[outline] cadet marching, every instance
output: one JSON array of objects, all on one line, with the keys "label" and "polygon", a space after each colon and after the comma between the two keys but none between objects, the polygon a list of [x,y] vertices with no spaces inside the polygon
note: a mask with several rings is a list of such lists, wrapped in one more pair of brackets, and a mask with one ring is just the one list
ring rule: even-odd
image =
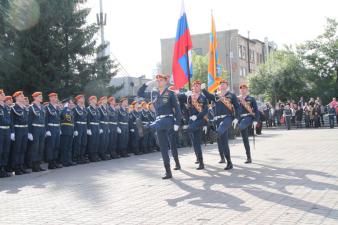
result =
[{"label": "cadet marching", "polygon": [[[30,105],[28,99],[22,91],[17,91],[11,96],[6,96],[4,90],[0,90],[0,178],[10,176],[55,169],[123,157],[128,157],[132,153],[138,155],[161,151],[165,171],[164,180],[172,177],[169,149],[175,162],[174,170],[181,170],[178,147],[183,146],[179,140],[182,136],[187,137],[186,144],[192,145],[196,156],[197,170],[205,169],[202,144],[203,137],[210,133],[210,123],[214,126],[221,163],[227,162],[225,170],[233,169],[228,138],[229,128],[238,126],[241,133],[247,158],[246,163],[252,163],[251,149],[249,142],[248,128],[256,126],[259,119],[259,114],[255,98],[249,95],[248,86],[244,84],[240,86],[241,95],[237,97],[228,90],[228,82],[224,80],[219,80],[219,90],[215,93],[209,93],[200,81],[193,81],[192,91],[181,92],[170,86],[168,76],[159,73],[156,77],[156,88],[148,90],[149,83],[143,85],[138,92],[138,100],[132,102],[129,106],[127,97],[121,97],[118,102],[113,95],[100,97],[79,95],[59,101],[58,93],[48,93],[48,102],[43,102],[43,92],[34,92],[31,96],[33,100]],[[48,164],[47,169],[40,166],[44,161]]]}]

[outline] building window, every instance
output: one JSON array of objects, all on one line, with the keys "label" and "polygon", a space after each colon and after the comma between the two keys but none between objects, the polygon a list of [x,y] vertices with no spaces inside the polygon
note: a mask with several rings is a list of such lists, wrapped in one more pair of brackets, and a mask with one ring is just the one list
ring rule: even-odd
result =
[{"label": "building window", "polygon": [[256,53],[256,63],[257,65],[261,63],[260,60],[259,53]]},{"label": "building window", "polygon": [[246,51],[247,53],[246,48],[246,47],[243,46],[243,50],[242,55],[243,57],[241,58],[245,60],[246,58],[246,54],[247,56]]},{"label": "building window", "polygon": [[249,52],[250,62],[253,63],[255,62],[255,52],[254,51],[250,49]]},{"label": "building window", "polygon": [[239,71],[239,75],[242,77],[245,77],[247,75],[247,71],[245,67],[240,67]]},{"label": "building window", "polygon": [[242,57],[242,47],[240,44],[238,47],[238,54],[240,59],[242,59],[243,55]]}]

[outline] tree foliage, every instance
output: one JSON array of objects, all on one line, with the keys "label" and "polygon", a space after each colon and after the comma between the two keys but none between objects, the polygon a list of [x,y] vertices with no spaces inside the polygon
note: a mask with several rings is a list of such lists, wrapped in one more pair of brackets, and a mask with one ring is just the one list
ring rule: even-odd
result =
[{"label": "tree foliage", "polygon": [[[102,88],[93,88],[97,90],[101,90],[102,94],[107,93],[107,85],[112,77],[117,73],[115,62],[108,58],[98,60],[94,59],[98,50],[94,35],[98,32],[98,28],[96,24],[88,24],[86,19],[90,11],[88,8],[84,8],[84,1],[74,0],[39,0],[35,1],[29,0],[25,1],[13,0],[0,0],[0,82],[3,88],[10,94],[17,90],[23,90],[27,94],[37,91],[42,91],[46,93],[53,91],[57,92],[63,97],[85,92],[91,84],[96,83],[102,84]],[[25,25],[26,21],[33,21]]]}]

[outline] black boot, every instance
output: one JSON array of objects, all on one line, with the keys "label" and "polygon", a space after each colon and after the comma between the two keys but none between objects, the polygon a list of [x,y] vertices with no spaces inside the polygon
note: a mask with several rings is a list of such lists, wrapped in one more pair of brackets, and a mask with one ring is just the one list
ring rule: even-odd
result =
[{"label": "black boot", "polygon": [[171,174],[170,163],[169,165],[165,165],[165,168],[166,172],[164,177],[161,178],[163,179],[168,179],[172,178],[172,172]]},{"label": "black boot", "polygon": [[251,154],[250,152],[247,152],[247,161],[246,159],[245,164],[249,164],[252,163]]},{"label": "black boot", "polygon": [[53,160],[49,161],[48,165],[48,169],[55,169],[56,168],[55,164]]},{"label": "black boot", "polygon": [[175,165],[174,170],[180,170],[181,168],[178,156],[176,157],[174,157]]},{"label": "black boot", "polygon": [[24,165],[20,165],[22,166],[20,167],[23,174],[27,174],[31,172],[27,170]]},{"label": "black boot", "polygon": [[195,169],[200,170],[204,169],[204,166],[203,157],[199,157],[198,162],[199,160],[199,166]]},{"label": "black boot", "polygon": [[195,164],[199,164],[199,160],[197,156],[196,159]]},{"label": "black boot", "polygon": [[15,175],[22,175],[23,173],[20,168],[20,166],[16,165],[14,168]]},{"label": "black boot", "polygon": [[32,162],[32,172],[40,172],[40,168],[38,162]]},{"label": "black boot", "polygon": [[6,177],[10,177],[11,175],[6,171],[5,166],[2,166],[0,170],[1,170],[0,174],[1,172],[1,176],[2,178]]},{"label": "black boot", "polygon": [[227,166],[223,169],[225,170],[229,170],[233,169],[233,166],[230,155],[231,154],[225,156],[225,157],[227,161]]},{"label": "black boot", "polygon": [[225,159],[224,156],[221,156],[221,160],[219,161],[220,165],[221,163],[225,163]]}]

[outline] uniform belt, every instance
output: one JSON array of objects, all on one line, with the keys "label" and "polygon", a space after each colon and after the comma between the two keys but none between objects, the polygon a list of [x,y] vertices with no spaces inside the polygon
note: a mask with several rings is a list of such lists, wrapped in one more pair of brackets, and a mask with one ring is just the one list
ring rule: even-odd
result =
[{"label": "uniform belt", "polygon": [[9,129],[11,127],[9,126],[0,126],[0,129]]},{"label": "uniform belt", "polygon": [[216,116],[215,115],[214,120],[222,119],[228,116],[231,116],[229,115],[223,114],[225,115]]},{"label": "uniform belt", "polygon": [[141,123],[147,125],[149,122],[143,122]]},{"label": "uniform belt", "polygon": [[115,125],[117,125],[117,122],[108,122],[108,124]]},{"label": "uniform belt", "polygon": [[90,122],[90,125],[99,125],[99,123],[94,122]]},{"label": "uniform belt", "polygon": [[74,124],[70,123],[61,123],[62,126],[74,126]]},{"label": "uniform belt", "polygon": [[33,123],[32,126],[37,127],[45,127],[45,125],[43,124],[37,124]]},{"label": "uniform belt", "polygon": [[14,125],[14,127],[19,128],[28,128],[28,125]]},{"label": "uniform belt", "polygon": [[100,123],[108,125],[110,123],[105,121],[100,121]]},{"label": "uniform belt", "polygon": [[337,114],[327,114],[330,116],[335,116]]},{"label": "uniform belt", "polygon": [[119,124],[125,125],[129,125],[128,124],[127,122],[119,122]]},{"label": "uniform belt", "polygon": [[156,116],[156,120],[161,119],[166,117],[170,117],[174,116],[171,114],[167,114],[169,115],[162,115]]},{"label": "uniform belt", "polygon": [[78,122],[75,123],[80,124],[87,125],[87,122],[76,121]]},{"label": "uniform belt", "polygon": [[240,117],[253,116],[255,115],[251,113],[247,113],[245,114],[241,114]]},{"label": "uniform belt", "polygon": [[59,125],[61,124],[48,123],[48,126],[57,127],[61,126]]}]

